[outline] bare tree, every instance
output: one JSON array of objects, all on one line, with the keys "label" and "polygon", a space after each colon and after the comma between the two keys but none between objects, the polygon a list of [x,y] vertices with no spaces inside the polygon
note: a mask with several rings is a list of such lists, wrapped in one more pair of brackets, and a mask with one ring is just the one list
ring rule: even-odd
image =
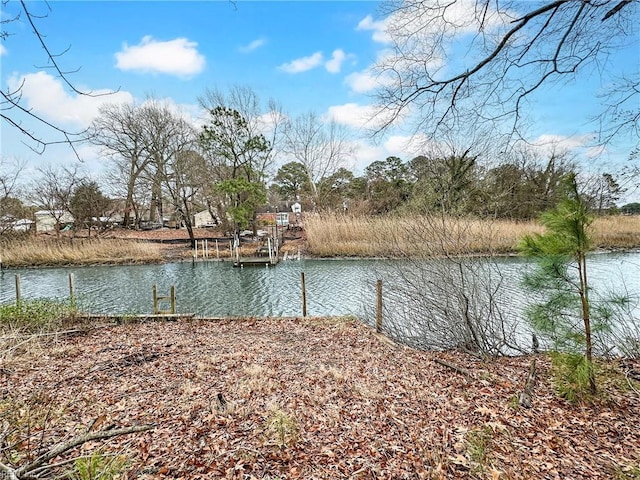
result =
[{"label": "bare tree", "polygon": [[173,202],[177,217],[184,225],[188,232],[192,248],[195,247],[195,240],[193,220],[194,209],[200,206],[198,200],[200,192],[206,188],[207,170],[205,159],[196,150],[184,150],[176,153],[167,163],[164,180],[164,184]]},{"label": "bare tree", "polygon": [[19,177],[25,166],[25,162],[15,158],[8,158],[0,155],[0,200],[3,200],[15,194],[17,187]]},{"label": "bare tree", "polygon": [[[411,224],[398,225],[397,255],[404,261],[381,265],[378,276],[384,279],[384,330],[391,336],[413,347],[430,350],[459,350],[482,357],[507,355],[526,351],[522,344],[526,342],[519,319],[520,313],[513,305],[513,272],[519,270],[517,265],[510,269],[509,260],[491,256],[480,258],[472,255],[476,234],[467,218],[436,214],[415,217]],[[407,243],[399,240],[406,236],[427,241]],[[491,222],[486,221],[482,225],[490,234]]]},{"label": "bare tree", "polygon": [[54,221],[55,225],[56,236],[59,236],[62,225],[64,222],[64,217],[70,215],[70,201],[75,188],[82,180],[78,172],[78,167],[68,168],[56,168],[49,166],[39,170],[40,178],[35,179],[31,187],[31,199],[36,205],[50,214]]},{"label": "bare tree", "polygon": [[[194,149],[195,133],[193,127],[179,112],[175,112],[167,103],[160,102],[153,100],[149,100],[140,107],[140,119],[142,124],[145,147],[149,160],[144,172],[151,184],[151,201],[150,220],[162,223],[164,219],[164,194],[163,187],[166,183],[166,179],[170,176],[169,163],[175,160],[181,153]],[[171,198],[173,202],[175,206],[175,198]]]},{"label": "bare tree", "polygon": [[321,180],[332,175],[340,168],[344,166],[346,161],[354,154],[353,147],[349,144],[346,130],[333,120],[324,123],[313,111],[300,116],[285,124],[284,135],[284,151],[305,167],[313,193],[314,203],[318,202],[318,185]]},{"label": "bare tree", "polygon": [[162,221],[166,180],[171,174],[169,165],[179,153],[193,149],[195,137],[194,128],[180,113],[175,111],[169,104],[150,99],[141,105],[125,104],[113,104],[102,107],[99,115],[92,124],[90,131],[91,142],[102,147],[102,152],[112,160],[111,181],[117,189],[122,189],[125,197],[123,225],[130,226],[134,214],[136,225],[141,219],[141,200],[149,204],[149,220],[154,221]]},{"label": "bare tree", "polygon": [[600,124],[600,142],[604,144],[608,143],[618,137],[622,137],[626,136],[636,139],[636,144],[635,151],[637,156],[640,146],[640,78],[621,77],[615,80],[612,84],[602,96],[605,104],[605,109],[597,118]]},{"label": "bare tree", "polygon": [[[510,125],[508,135],[519,135],[528,99],[545,86],[572,79],[579,74],[596,72],[604,77],[609,73],[607,59],[616,48],[638,42],[638,1],[629,0],[578,1],[574,0],[550,0],[535,3],[503,0],[400,0],[389,3],[387,30],[391,43],[390,51],[380,59],[376,66],[382,86],[378,92],[384,115],[383,131],[405,114],[413,119],[415,130],[437,138],[439,133],[488,123],[504,131],[504,124]],[[632,98],[637,94],[637,77],[622,89],[623,94],[614,105],[633,105]],[[637,131],[637,113],[621,120]]]},{"label": "bare tree", "polygon": [[0,156],[0,234],[12,229],[16,214],[22,214],[25,209],[18,197],[19,193],[19,178],[26,165],[25,162],[15,158],[9,158]]},{"label": "bare tree", "polygon": [[100,109],[99,115],[93,122],[90,128],[90,139],[92,143],[101,147],[103,155],[107,156],[112,162],[111,183],[119,190],[124,186],[124,212],[123,225],[128,227],[132,222],[132,212],[134,215],[136,225],[140,221],[137,201],[135,201],[136,191],[142,180],[141,176],[148,166],[152,159],[147,150],[148,146],[145,136],[143,121],[140,107],[130,104],[107,104]]}]

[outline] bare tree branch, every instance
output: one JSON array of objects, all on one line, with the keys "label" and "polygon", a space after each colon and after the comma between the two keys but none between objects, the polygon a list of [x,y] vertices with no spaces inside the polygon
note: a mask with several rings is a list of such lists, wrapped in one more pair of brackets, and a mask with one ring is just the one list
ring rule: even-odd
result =
[{"label": "bare tree branch", "polygon": [[[49,145],[64,144],[70,146],[76,157],[81,160],[75,145],[85,139],[86,129],[78,132],[74,132],[66,128],[48,121],[41,115],[34,113],[33,109],[24,107],[22,103],[22,94],[24,86],[24,78],[20,86],[11,91],[0,91],[0,112],[12,112],[10,113],[0,113],[0,118],[26,138],[34,145],[24,142],[35,153],[42,154]],[[52,52],[34,19],[45,17],[36,15],[30,11],[25,0],[20,0],[21,11],[12,17],[1,21],[4,26],[25,17],[31,28],[33,34],[45,52],[48,65],[40,68],[53,68],[61,80],[73,93],[83,96],[97,97],[115,94],[118,90],[101,93],[86,92],[77,89],[69,79],[68,75],[79,70],[67,71],[62,69],[57,59],[66,53],[69,48],[58,54]],[[36,125],[43,125],[61,138],[53,139],[45,138],[28,127],[19,119],[16,113],[34,121]],[[1,31],[1,39],[6,40],[11,34],[6,31]]]},{"label": "bare tree branch", "polygon": [[[526,116],[526,101],[543,88],[597,67],[603,79],[608,75],[608,56],[617,48],[638,43],[636,15],[638,2],[630,0],[577,1],[573,0],[557,0],[538,3],[529,11],[523,11],[530,3],[504,0],[478,0],[471,2],[460,0],[398,0],[388,3],[386,24],[391,46],[373,68],[380,82],[376,95],[380,105],[375,134],[383,133],[399,122],[412,121],[413,132],[437,138],[445,131],[464,129],[482,123],[494,126],[496,132],[519,137],[523,120]],[[637,117],[628,121],[637,126]]]}]

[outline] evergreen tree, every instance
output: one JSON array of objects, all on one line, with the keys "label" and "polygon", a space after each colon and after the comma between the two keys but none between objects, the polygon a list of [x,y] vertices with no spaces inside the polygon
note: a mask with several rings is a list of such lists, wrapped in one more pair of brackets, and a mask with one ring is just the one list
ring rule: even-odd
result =
[{"label": "evergreen tree", "polygon": [[566,177],[564,196],[555,208],[542,214],[541,222],[547,229],[546,233],[525,236],[519,246],[520,253],[538,259],[537,267],[533,273],[525,276],[525,285],[535,292],[543,294],[544,300],[530,308],[527,313],[534,329],[553,340],[557,348],[575,353],[583,347],[584,353],[578,362],[575,357],[568,357],[575,374],[579,376],[585,376],[591,393],[596,393],[596,384],[593,366],[593,349],[591,308],[589,300],[589,287],[587,271],[587,253],[591,245],[588,229],[593,220],[589,214],[586,200],[579,194],[574,173]]}]

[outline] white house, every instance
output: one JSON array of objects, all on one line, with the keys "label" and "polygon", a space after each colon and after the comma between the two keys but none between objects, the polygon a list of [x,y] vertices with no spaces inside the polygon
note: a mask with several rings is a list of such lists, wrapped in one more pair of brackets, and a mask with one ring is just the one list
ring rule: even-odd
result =
[{"label": "white house", "polygon": [[23,232],[29,231],[34,223],[31,219],[19,219],[13,222],[12,224],[12,228],[14,231],[18,231]]},{"label": "white house", "polygon": [[35,213],[36,232],[40,233],[54,231],[56,227],[56,216],[59,220],[60,226],[63,227],[74,222],[73,217],[68,212],[56,211],[52,212],[48,210],[40,210]]},{"label": "white house", "polygon": [[193,215],[193,223],[194,227],[198,228],[211,227],[216,225],[213,218],[208,210],[204,210]]}]

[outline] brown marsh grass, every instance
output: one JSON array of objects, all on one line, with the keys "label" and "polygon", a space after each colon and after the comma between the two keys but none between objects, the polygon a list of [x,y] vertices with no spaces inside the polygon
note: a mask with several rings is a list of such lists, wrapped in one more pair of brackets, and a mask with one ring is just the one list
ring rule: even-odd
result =
[{"label": "brown marsh grass", "polygon": [[640,215],[619,215],[615,216],[601,217],[596,219],[592,227],[593,229],[595,245],[599,248],[608,249],[632,249],[640,247]]},{"label": "brown marsh grass", "polygon": [[161,246],[157,244],[132,240],[118,239],[56,238],[26,237],[22,239],[8,239],[0,242],[0,257],[3,266],[8,267],[63,265],[120,264],[147,263],[159,262],[164,259]]},{"label": "brown marsh grass", "polygon": [[[505,254],[514,253],[518,242],[525,234],[544,233],[543,227],[536,221],[522,221],[496,220],[427,216],[411,216],[357,217],[338,214],[315,214],[306,216],[305,221],[309,254],[325,257],[340,256],[365,257],[398,257],[432,255]],[[598,218],[592,226],[596,248],[625,249],[640,247],[640,216],[617,216]]]}]

